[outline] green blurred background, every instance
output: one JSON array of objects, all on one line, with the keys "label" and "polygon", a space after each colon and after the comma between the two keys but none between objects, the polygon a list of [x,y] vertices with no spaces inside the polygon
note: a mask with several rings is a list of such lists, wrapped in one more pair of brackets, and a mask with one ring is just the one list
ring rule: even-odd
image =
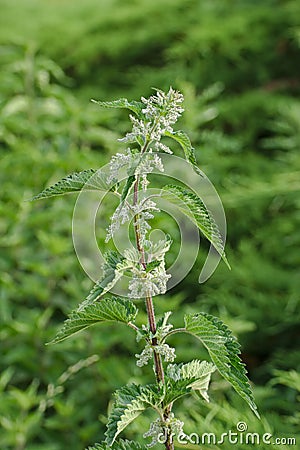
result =
[{"label": "green blurred background", "polygon": [[[230,273],[223,263],[204,286],[197,283],[199,268],[205,256],[201,254],[194,269],[181,284],[155,303],[158,314],[174,308],[173,322],[180,326],[183,312],[204,311],[220,316],[232,329],[242,344],[242,357],[247,366],[262,419],[258,421],[228,385],[215,375],[211,388],[211,402],[207,404],[192,397],[181,400],[176,409],[177,416],[185,421],[187,433],[235,431],[237,422],[246,421],[250,432],[271,433],[276,437],[292,437],[299,432],[300,353],[299,348],[300,140],[300,2],[288,0],[0,0],[0,150],[1,154],[0,245],[0,338],[1,342],[0,375],[0,450],[77,450],[102,439],[112,391],[128,382],[146,383],[153,378],[151,369],[136,368],[134,355],[142,348],[126,328],[110,326],[96,327],[56,346],[45,346],[66,316],[85,296],[92,284],[79,265],[72,246],[71,221],[75,196],[34,203],[24,201],[44,187],[73,171],[101,167],[122,145],[116,141],[128,130],[128,116],[122,111],[103,111],[90,102],[90,98],[109,100],[121,97],[136,99],[150,94],[152,85],[166,90],[171,85],[185,94],[186,111],[179,125],[191,136],[199,165],[214,184],[223,202],[228,222],[227,255],[232,267]],[[173,337],[179,362],[206,355],[194,339],[182,336]],[[149,427],[149,414],[128,428],[123,436],[143,442],[142,433]],[[286,445],[239,445],[235,448],[286,449]],[[222,444],[221,449],[233,448],[231,444]],[[201,449],[220,448],[211,444]]]}]

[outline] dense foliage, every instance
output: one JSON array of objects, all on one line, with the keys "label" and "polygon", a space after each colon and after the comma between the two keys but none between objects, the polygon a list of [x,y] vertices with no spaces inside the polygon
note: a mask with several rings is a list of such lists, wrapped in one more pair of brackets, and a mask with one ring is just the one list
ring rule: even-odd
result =
[{"label": "dense foliage", "polygon": [[[118,149],[117,139],[127,130],[126,114],[100,110],[88,100],[93,97],[111,100],[118,97],[139,98],[151,85],[166,89],[170,84],[183,91],[188,107],[180,127],[188,131],[195,147],[198,164],[214,183],[224,204],[228,225],[227,256],[233,269],[229,274],[224,264],[204,286],[195,283],[204,254],[200,255],[194,270],[181,285],[156,303],[157,313],[179,308],[190,314],[200,310],[219,316],[239,337],[262,420],[258,423],[217,376],[213,375],[213,402],[206,404],[189,399],[183,399],[177,415],[186,423],[186,432],[221,432],[233,429],[240,420],[247,422],[249,431],[270,432],[276,436],[295,436],[299,415],[295,410],[300,388],[299,371],[299,263],[300,83],[299,79],[300,3],[290,0],[240,1],[151,0],[136,1],[102,0],[41,2],[36,0],[12,1],[2,0],[0,20],[0,143],[1,147],[0,328],[1,349],[0,406],[0,448],[6,450],[61,450],[65,448],[80,450],[103,436],[110,392],[128,382],[143,384],[151,379],[151,369],[146,377],[130,357],[134,344],[122,329],[102,327],[55,346],[44,347],[54,337],[58,324],[83,298],[91,286],[80,267],[72,248],[71,230],[72,198],[33,204],[26,201],[43,186],[48,186],[69,173],[100,166]],[[195,341],[187,337],[184,343],[174,335],[179,360],[187,361],[193,358]],[[141,417],[138,424],[130,426],[125,437],[139,439],[139,427],[148,428],[148,418]],[[260,448],[283,448],[287,446],[261,444]]]}]

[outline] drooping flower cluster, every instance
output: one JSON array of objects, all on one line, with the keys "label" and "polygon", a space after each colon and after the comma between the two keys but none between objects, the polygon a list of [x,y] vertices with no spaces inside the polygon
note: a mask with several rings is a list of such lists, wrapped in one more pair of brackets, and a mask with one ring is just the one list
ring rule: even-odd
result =
[{"label": "drooping flower cluster", "polygon": [[[120,169],[125,167],[128,171],[141,178],[141,183],[143,191],[146,191],[148,183],[147,175],[155,169],[161,172],[165,171],[160,156],[151,151],[141,156],[131,153],[129,148],[126,153],[118,153],[112,157],[112,159],[109,165],[109,172],[106,180],[108,184],[119,181],[118,178]],[[108,228],[105,242],[108,242],[113,236],[115,232],[119,230],[120,226],[130,221],[133,217],[138,215],[135,223],[137,223],[140,229],[142,245],[145,243],[146,235],[151,228],[147,221],[155,216],[150,211],[160,212],[153,201],[144,198],[144,200],[135,205],[130,206],[128,202],[121,202],[111,217],[111,223]]]},{"label": "drooping flower cluster", "polygon": [[[171,347],[168,344],[164,343],[163,344],[159,344],[155,346],[155,353],[159,354],[163,357],[166,362],[172,362],[175,360],[176,356],[175,349]],[[141,354],[137,354],[135,355],[137,359],[136,366],[141,367],[148,364],[148,362],[152,359],[154,350],[152,346],[151,345],[147,343]]]},{"label": "drooping flower cluster", "polygon": [[168,378],[172,379],[175,381],[179,381],[181,378],[181,373],[180,366],[179,366],[176,364],[169,364],[167,368],[167,374]]},{"label": "drooping flower cluster", "polygon": [[[164,314],[162,322],[157,324],[157,328],[155,336],[154,336],[157,340],[157,345],[155,345],[155,352],[159,354],[163,357],[166,362],[172,362],[176,359],[175,349],[164,342],[163,340],[173,327],[173,325],[168,323],[168,320],[172,312],[168,312]],[[147,342],[145,347],[141,354],[136,354],[137,362],[137,366],[141,367],[148,364],[148,363],[152,358],[154,349],[150,342]],[[142,326],[143,331],[149,334],[148,327]]]},{"label": "drooping flower cluster", "polygon": [[146,191],[147,187],[149,183],[147,176],[148,174],[153,172],[154,168],[161,172],[164,172],[164,169],[163,164],[161,159],[157,154],[153,154],[151,148],[148,153],[147,153],[142,157],[140,162],[137,166],[135,172],[135,174],[140,176],[141,178],[141,184],[143,191]]},{"label": "drooping flower cluster", "polygon": [[153,264],[155,261],[155,267],[148,271],[143,270],[139,265],[133,271],[133,276],[129,284],[129,293],[132,298],[139,298],[147,296],[153,296],[166,293],[167,283],[171,275],[166,273],[165,264],[165,253],[169,250],[172,240],[167,236],[165,240],[161,240],[157,243],[154,243],[149,240],[144,239],[145,251],[145,260],[146,264]]},{"label": "drooping flower cluster", "polygon": [[165,294],[167,287],[167,282],[171,275],[166,273],[164,261],[161,261],[160,265],[149,272],[146,272],[142,270],[135,270],[133,276],[129,283],[129,294],[131,298],[143,298],[147,296],[155,296],[159,294]]},{"label": "drooping flower cluster", "polygon": [[168,418],[164,422],[159,418],[152,422],[148,431],[142,435],[144,438],[151,437],[152,441],[146,446],[150,448],[158,444],[163,444],[167,439],[167,434],[168,432],[172,434],[172,439],[179,436],[185,436],[183,429],[184,423],[178,419],[177,420],[172,412]]},{"label": "drooping flower cluster", "polygon": [[115,232],[119,230],[120,226],[133,219],[134,219],[134,225],[138,226],[139,231],[140,235],[140,241],[142,245],[146,244],[147,238],[146,240],[147,234],[151,228],[151,227],[147,221],[154,218],[153,212],[157,212],[161,211],[157,207],[155,202],[150,199],[144,199],[136,204],[131,206],[126,202],[120,203],[111,217],[111,223],[107,229],[106,242],[108,242],[113,236]]},{"label": "drooping flower cluster", "polygon": [[126,134],[127,135],[123,138],[119,139],[120,142],[133,143],[138,142],[142,144],[143,145],[150,138],[152,130],[152,124],[150,121],[146,121],[141,119],[138,119],[134,116],[130,114],[129,116],[130,120],[132,123],[132,131]]},{"label": "drooping flower cluster", "polygon": [[118,153],[115,155],[113,155],[109,164],[110,173],[107,177],[107,181],[108,185],[114,182],[118,181],[119,171],[121,167],[128,166],[131,162],[133,157],[130,149],[126,149],[128,150],[124,153]]},{"label": "drooping flower cluster", "polygon": [[153,261],[160,261],[164,259],[165,255],[169,250],[172,243],[172,240],[169,235],[166,235],[164,239],[162,239],[157,242],[147,241],[144,248],[145,252],[145,259],[147,263],[151,263]]},{"label": "drooping flower cluster", "polygon": [[132,216],[130,209],[130,207],[125,203],[121,203],[116,209],[112,216],[111,217],[111,223],[108,228],[106,237],[105,241],[106,243],[112,238],[116,231],[118,231],[121,225],[130,220]]}]

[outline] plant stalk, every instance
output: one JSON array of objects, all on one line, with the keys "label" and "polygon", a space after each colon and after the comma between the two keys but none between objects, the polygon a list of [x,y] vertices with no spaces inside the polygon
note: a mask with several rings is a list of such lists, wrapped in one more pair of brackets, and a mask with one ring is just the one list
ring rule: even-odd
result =
[{"label": "plant stalk", "polygon": [[[174,450],[174,445],[173,440],[172,431],[168,426],[167,429],[165,445],[166,450]],[[166,422],[169,417],[172,409],[173,403],[171,403],[165,410],[163,415]]]},{"label": "plant stalk", "polygon": [[[161,355],[155,351],[155,347],[158,343],[156,337],[153,337],[151,341],[153,348],[154,363],[156,378],[156,380],[159,385],[164,384],[165,381],[164,372]],[[141,240],[140,227],[138,222],[139,214],[136,214],[134,218],[134,229],[136,241],[136,247],[140,254],[140,263],[146,271],[147,265],[145,257],[145,251],[142,245]],[[147,313],[150,331],[151,331],[152,335],[156,335],[156,321],[154,309],[153,300],[150,292],[145,299]],[[171,429],[167,426],[167,432],[165,444],[165,450],[174,450],[174,445],[172,439]],[[136,180],[134,184],[133,205],[135,206],[138,202],[138,196],[139,182],[140,178],[137,174]],[[172,405],[168,405],[170,406],[164,410],[164,419],[166,422],[171,413]],[[145,145],[141,150],[141,154],[145,153],[149,144],[149,141],[146,141]],[[153,128],[154,129],[156,125],[154,125]]]},{"label": "plant stalk", "polygon": [[[155,347],[157,344],[157,338],[153,337],[151,342],[154,348],[154,363],[155,367],[156,379],[158,383],[164,383],[164,371],[162,363],[161,356],[155,351]],[[156,332],[156,322],[153,302],[151,294],[148,294],[145,299],[146,306],[149,325],[150,331],[154,336]],[[140,263],[146,271],[147,265],[145,258],[145,252],[143,247],[141,243],[141,239],[139,226],[138,221],[139,215],[137,214],[134,218],[134,228],[135,232],[136,244],[138,250],[141,256]],[[138,201],[138,195],[139,177],[138,175],[134,185],[134,195],[133,202],[135,206]]]}]

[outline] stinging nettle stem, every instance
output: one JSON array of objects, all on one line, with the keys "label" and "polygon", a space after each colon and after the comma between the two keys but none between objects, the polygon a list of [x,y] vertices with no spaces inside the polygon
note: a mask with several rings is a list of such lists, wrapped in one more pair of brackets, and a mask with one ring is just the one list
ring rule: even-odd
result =
[{"label": "stinging nettle stem", "polygon": [[[161,355],[155,351],[155,347],[157,344],[157,338],[153,336],[151,343],[153,347],[154,366],[155,368],[156,380],[159,385],[164,384],[165,380],[164,371]],[[137,248],[141,256],[140,263],[146,271],[147,265],[145,258],[145,252],[141,242],[140,229],[138,220],[139,216],[137,213],[134,218],[134,228]],[[157,334],[156,333],[156,322],[153,302],[151,294],[148,294],[145,299],[146,306],[149,325],[150,330],[153,335]],[[166,450],[174,450],[174,445],[172,441],[171,429],[168,426],[165,444]],[[140,177],[137,175],[134,185],[133,205],[135,206],[138,202],[138,197],[139,181]],[[170,415],[172,406],[171,406],[165,410],[164,415],[164,419],[166,422]],[[147,147],[146,143],[142,150],[142,154],[146,151]]]},{"label": "stinging nettle stem", "polygon": [[[165,383],[164,369],[163,367],[161,355],[155,351],[155,347],[158,343],[156,337],[153,337],[151,343],[153,347],[154,366],[155,368],[156,380],[159,385]],[[134,218],[134,228],[137,248],[141,256],[140,262],[145,271],[147,267],[144,248],[141,243],[140,228],[138,219],[140,215],[136,214]],[[153,302],[151,294],[147,294],[145,300],[150,331],[154,336],[156,333],[156,322]],[[174,450],[174,445],[172,439],[172,433],[170,427],[167,427],[167,434],[165,444],[166,450]],[[135,206],[138,202],[138,194],[140,177],[138,174],[134,184],[133,205]],[[167,421],[171,413],[172,405],[170,405],[164,412],[164,420]],[[147,139],[141,150],[141,154],[145,153],[150,143]],[[156,121],[152,128],[151,132],[155,130],[157,123]]]},{"label": "stinging nettle stem", "polygon": [[[164,371],[161,356],[155,351],[155,347],[157,344],[157,338],[153,337],[151,342],[154,348],[154,361],[156,377],[158,383],[164,383]],[[156,324],[154,308],[152,297],[149,293],[145,299],[146,306],[149,325],[150,331],[154,336],[156,332]],[[137,214],[134,218],[134,228],[137,248],[141,256],[141,260],[140,261],[145,271],[146,270],[147,264],[145,260],[145,252],[143,247],[141,243],[140,230],[138,222],[139,215]],[[134,186],[134,193],[133,204],[136,205],[138,201],[139,175],[137,177]],[[145,151],[147,147],[145,145],[143,150]]]}]

